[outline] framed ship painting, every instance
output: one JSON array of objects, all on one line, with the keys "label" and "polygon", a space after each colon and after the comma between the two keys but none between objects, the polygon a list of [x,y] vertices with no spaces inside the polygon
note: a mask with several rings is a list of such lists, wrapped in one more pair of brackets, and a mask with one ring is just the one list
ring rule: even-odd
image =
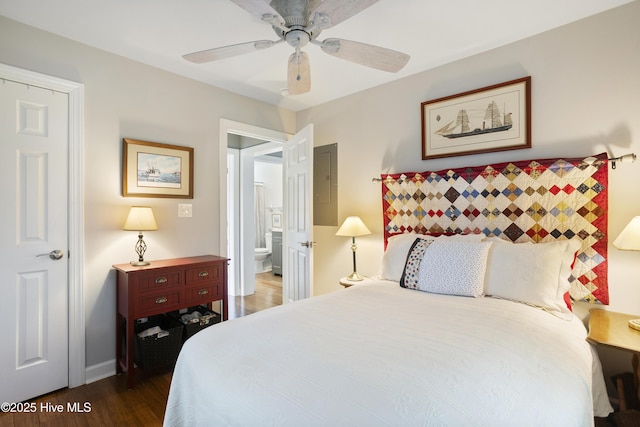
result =
[{"label": "framed ship painting", "polygon": [[122,182],[123,188],[122,192],[124,197],[188,198],[193,199],[193,148],[124,138],[123,143],[123,173]]},{"label": "framed ship painting", "polygon": [[518,79],[421,103],[422,131],[422,160],[519,149],[531,148],[531,76]]}]

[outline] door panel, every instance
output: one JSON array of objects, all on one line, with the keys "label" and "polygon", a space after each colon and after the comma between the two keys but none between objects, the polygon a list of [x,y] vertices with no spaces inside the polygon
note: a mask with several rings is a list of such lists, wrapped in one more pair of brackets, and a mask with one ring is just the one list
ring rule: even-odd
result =
[{"label": "door panel", "polygon": [[312,193],[313,137],[313,125],[309,125],[290,139],[284,148],[285,206],[285,227],[284,234],[286,253],[283,266],[286,273],[283,277],[283,302],[289,302],[310,297],[312,293],[312,251],[313,241],[311,197]]},{"label": "door panel", "polygon": [[[3,344],[0,348],[0,375],[3,379],[0,389],[0,401],[17,402],[68,386],[68,228],[67,224],[68,188],[68,95],[6,80],[0,87],[0,161],[0,179],[3,183],[0,196],[7,203],[0,216],[0,284],[3,296],[0,300],[0,320],[3,325]],[[49,254],[55,250],[61,250],[62,258]]]}]

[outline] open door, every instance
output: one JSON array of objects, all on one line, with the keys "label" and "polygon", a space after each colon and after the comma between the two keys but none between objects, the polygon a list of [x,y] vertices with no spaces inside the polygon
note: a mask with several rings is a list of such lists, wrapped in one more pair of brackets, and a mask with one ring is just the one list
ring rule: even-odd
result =
[{"label": "open door", "polygon": [[283,147],[284,177],[285,184],[284,193],[284,211],[283,256],[283,304],[312,296],[313,235],[313,212],[312,205],[313,177],[312,173],[313,157],[313,125],[310,124],[290,139]]}]

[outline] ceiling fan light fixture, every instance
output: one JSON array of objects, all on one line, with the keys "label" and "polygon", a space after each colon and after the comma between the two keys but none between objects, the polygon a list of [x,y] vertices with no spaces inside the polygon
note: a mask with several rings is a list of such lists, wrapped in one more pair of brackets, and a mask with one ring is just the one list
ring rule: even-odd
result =
[{"label": "ceiling fan light fixture", "polygon": [[287,81],[288,85],[288,95],[297,95],[309,92],[311,86],[310,65],[309,58],[306,52],[301,51],[298,49],[289,57],[288,66],[288,77]]},{"label": "ceiling fan light fixture", "polygon": [[301,48],[307,45],[311,39],[310,35],[304,30],[295,28],[291,30],[284,35],[285,41],[291,46],[295,48]]}]

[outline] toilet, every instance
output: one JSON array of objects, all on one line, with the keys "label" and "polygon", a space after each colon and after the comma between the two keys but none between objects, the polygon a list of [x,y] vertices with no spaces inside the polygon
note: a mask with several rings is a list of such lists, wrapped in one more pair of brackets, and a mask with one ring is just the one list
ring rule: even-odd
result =
[{"label": "toilet", "polygon": [[272,237],[270,232],[265,233],[266,248],[255,248],[255,269],[256,273],[260,273],[264,272],[271,271],[272,262],[271,258],[272,250]]}]

